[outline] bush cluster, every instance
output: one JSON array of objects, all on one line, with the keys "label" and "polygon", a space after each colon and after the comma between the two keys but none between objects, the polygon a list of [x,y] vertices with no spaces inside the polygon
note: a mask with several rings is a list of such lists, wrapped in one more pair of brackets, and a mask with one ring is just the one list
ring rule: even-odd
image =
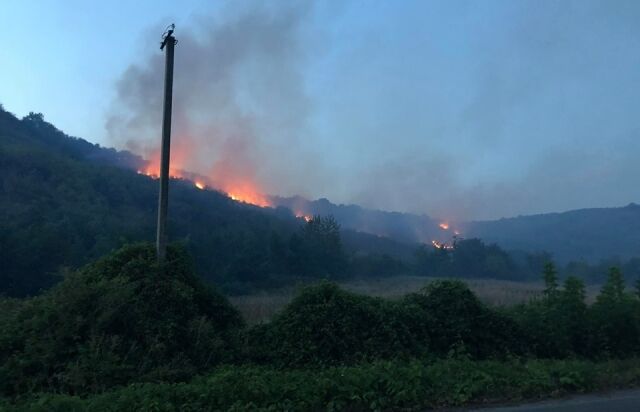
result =
[{"label": "bush cluster", "polygon": [[341,289],[334,284],[326,282],[304,288],[294,300],[268,324],[255,327],[247,332],[248,353],[258,356],[254,360],[289,366],[350,364],[360,361],[400,357],[443,356],[453,351],[463,351],[475,358],[485,358],[523,353],[522,336],[517,324],[511,318],[486,306],[460,281],[447,280],[434,282],[418,293],[410,294],[399,300],[393,301],[355,294]]},{"label": "bush cluster", "polygon": [[193,273],[190,260],[182,248],[170,247],[165,265],[157,265],[153,246],[140,244],[124,248],[66,277],[63,282],[41,296],[20,301],[4,300],[0,320],[0,392],[9,395],[38,391],[78,393],[102,391],[110,387],[135,381],[166,381],[183,380],[223,362],[233,361],[238,332],[243,324],[241,317],[225,298],[204,285]]},{"label": "bush cluster", "polygon": [[584,392],[631,386],[640,382],[640,360],[596,362],[575,360],[559,361],[538,360],[482,361],[449,358],[430,362],[415,360],[380,361],[356,366],[340,366],[316,369],[281,370],[256,366],[224,367],[205,377],[197,378],[189,383],[153,383],[135,384],[85,398],[63,394],[45,394],[14,404],[5,403],[5,410],[18,412],[119,411],[160,411],[164,412],[191,411],[380,411],[398,410],[408,411],[486,403],[494,401],[513,401],[538,398],[554,393]]},{"label": "bush cluster", "polygon": [[[586,305],[584,285],[577,278],[568,278],[561,288],[553,265],[547,265],[544,274],[546,288],[541,299],[511,308],[492,308],[481,302],[462,281],[440,280],[415,293],[393,300],[357,295],[326,282],[304,288],[293,301],[270,322],[246,329],[238,312],[220,295],[205,285],[194,275],[191,261],[182,247],[171,247],[165,264],[156,264],[153,246],[141,244],[125,247],[65,278],[60,284],[37,298],[0,300],[0,395],[16,400],[33,393],[60,393],[82,396],[136,383],[141,395],[150,389],[151,397],[164,386],[149,383],[167,382],[166,388],[184,388],[190,392],[194,387],[167,384],[190,381],[196,375],[209,373],[222,365],[235,365],[251,375],[242,379],[290,378],[317,381],[311,389],[297,385],[292,391],[315,390],[339,371],[353,373],[354,379],[365,369],[374,376],[387,365],[422,365],[444,359],[512,362],[516,359],[539,358],[605,360],[615,358],[631,358],[640,355],[640,298],[627,291],[621,272],[613,268],[594,305]],[[270,402],[289,389],[284,379],[281,384],[261,383]],[[442,379],[457,374],[457,363],[449,363]],[[223,369],[212,376],[241,377],[232,369]],[[291,370],[315,370],[313,378],[301,374],[285,375]],[[385,383],[370,383],[381,391],[392,384],[380,375]],[[341,397],[329,390],[325,403]],[[66,402],[86,402],[72,397],[60,397]],[[358,393],[363,388],[347,389],[347,393]],[[129,393],[124,389],[117,396]]]}]

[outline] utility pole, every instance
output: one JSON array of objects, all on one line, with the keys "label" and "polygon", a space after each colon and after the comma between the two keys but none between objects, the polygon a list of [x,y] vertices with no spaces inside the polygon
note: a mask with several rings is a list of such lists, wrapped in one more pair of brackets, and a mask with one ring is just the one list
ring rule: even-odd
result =
[{"label": "utility pole", "polygon": [[166,55],[163,111],[162,134],[161,160],[160,171],[160,186],[158,208],[158,216],[156,245],[158,262],[161,263],[165,260],[168,236],[166,231],[167,221],[169,178],[170,150],[171,126],[172,98],[173,75],[174,59],[174,47],[178,41],[172,36],[176,25],[172,24],[163,35],[162,42],[160,48],[162,50],[166,48]]}]

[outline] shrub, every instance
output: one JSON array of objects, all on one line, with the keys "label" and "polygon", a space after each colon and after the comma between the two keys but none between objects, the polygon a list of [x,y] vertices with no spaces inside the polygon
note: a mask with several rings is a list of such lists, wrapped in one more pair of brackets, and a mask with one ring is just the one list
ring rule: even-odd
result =
[{"label": "shrub", "polygon": [[625,282],[622,274],[618,268],[614,267],[610,269],[608,278],[595,302],[589,310],[593,337],[592,350],[605,356],[625,357],[640,353],[640,302],[637,297],[625,291]]},{"label": "shrub", "polygon": [[414,323],[414,332],[426,336],[422,339],[428,339],[430,344],[429,350],[439,355],[444,355],[453,350],[463,350],[475,358],[483,358],[521,353],[524,338],[516,323],[511,319],[500,312],[489,308],[476,297],[462,281],[445,280],[433,282],[419,293],[407,295],[404,299],[404,304],[419,308],[421,314],[415,317],[418,323]]},{"label": "shrub", "polygon": [[529,352],[535,356],[545,358],[561,358],[591,354],[590,341],[584,285],[582,281],[571,276],[566,279],[563,289],[558,289],[553,266],[548,263],[544,273],[546,288],[542,298],[516,307],[510,311],[526,334]]},{"label": "shrub", "polygon": [[359,411],[419,410],[503,401],[513,401],[567,393],[609,389],[633,385],[640,381],[640,363],[636,358],[625,362],[551,361],[471,361],[467,359],[446,359],[428,363],[415,360],[381,361],[349,367],[334,367],[312,370],[281,370],[251,366],[218,369],[209,376],[198,378],[189,383],[154,383],[136,384],[86,398],[54,394],[45,394],[15,405],[6,405],[6,411],[25,412],[58,412],[79,411],[104,412],[117,410],[130,411],[305,411],[336,410]]},{"label": "shrub", "polygon": [[0,316],[0,392],[8,396],[33,391],[57,391],[79,393],[100,391],[115,385],[136,381],[184,380],[221,362],[232,360],[236,332],[242,325],[241,317],[222,296],[202,284],[192,272],[191,262],[182,248],[170,247],[166,264],[157,265],[152,245],[141,244],[126,247],[68,276],[57,286],[43,295],[12,306]]},{"label": "shrub", "polygon": [[[286,365],[328,365],[354,362],[369,359],[387,358],[395,356],[400,356],[417,351],[417,345],[403,321],[402,310],[394,304],[378,298],[358,295],[342,290],[332,283],[324,282],[315,286],[307,287],[280,313],[272,320],[271,324],[254,331],[254,343],[256,339],[265,341],[272,360]],[[260,345],[250,345],[254,348]]]}]

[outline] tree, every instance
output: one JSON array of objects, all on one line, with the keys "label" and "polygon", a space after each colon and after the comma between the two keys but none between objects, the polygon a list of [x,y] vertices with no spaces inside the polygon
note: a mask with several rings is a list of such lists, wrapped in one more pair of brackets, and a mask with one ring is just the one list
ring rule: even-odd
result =
[{"label": "tree", "polygon": [[600,295],[598,296],[598,300],[605,302],[619,302],[623,300],[625,289],[625,283],[624,278],[619,268],[615,267],[611,267],[609,270],[608,279],[604,286],[602,287]]},{"label": "tree", "polygon": [[543,272],[543,277],[545,285],[544,293],[545,297],[552,297],[556,294],[558,286],[558,279],[557,272],[553,263],[551,262],[547,262],[544,267]]},{"label": "tree", "polygon": [[564,333],[567,337],[573,353],[588,354],[587,349],[584,344],[588,338],[587,317],[587,306],[585,302],[586,295],[584,282],[575,276],[570,276],[565,280],[563,290],[561,294],[558,316]]},{"label": "tree", "polygon": [[621,270],[616,267],[610,267],[607,282],[603,286],[600,293],[590,311],[592,322],[593,335],[592,344],[593,350],[609,355],[620,357],[635,355],[640,352],[640,302],[632,295],[625,292],[625,282]]},{"label": "tree", "polygon": [[314,216],[314,218],[308,221],[302,228],[299,234],[294,234],[290,242],[292,268],[307,276],[322,276],[339,277],[344,273],[347,265],[347,259],[342,244],[340,234],[340,226],[333,216]]}]

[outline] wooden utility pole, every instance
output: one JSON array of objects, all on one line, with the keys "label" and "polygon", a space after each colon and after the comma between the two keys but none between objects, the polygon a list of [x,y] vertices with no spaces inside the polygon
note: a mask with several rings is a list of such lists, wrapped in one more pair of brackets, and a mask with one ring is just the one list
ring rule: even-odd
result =
[{"label": "wooden utility pole", "polygon": [[162,50],[166,48],[166,58],[165,71],[163,117],[162,130],[161,164],[160,167],[160,186],[158,208],[158,216],[156,245],[158,262],[162,263],[165,259],[168,236],[166,231],[167,221],[169,178],[171,127],[172,97],[174,57],[174,48],[177,41],[173,35],[175,27],[173,23],[164,34],[160,49]]}]

